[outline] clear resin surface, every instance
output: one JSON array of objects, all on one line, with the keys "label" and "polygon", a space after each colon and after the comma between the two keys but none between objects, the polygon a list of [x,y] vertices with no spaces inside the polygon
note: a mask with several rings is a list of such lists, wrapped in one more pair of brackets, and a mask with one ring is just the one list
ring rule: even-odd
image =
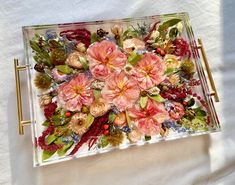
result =
[{"label": "clear resin surface", "polygon": [[126,148],[130,146],[169,140],[219,131],[220,127],[213,104],[201,62],[199,56],[195,40],[187,13],[176,13],[178,14],[161,15],[129,19],[47,25],[29,26],[23,27],[26,57],[26,64],[30,66],[28,70],[32,127],[32,134],[34,149],[34,165],[39,166],[110,151],[115,148]]}]

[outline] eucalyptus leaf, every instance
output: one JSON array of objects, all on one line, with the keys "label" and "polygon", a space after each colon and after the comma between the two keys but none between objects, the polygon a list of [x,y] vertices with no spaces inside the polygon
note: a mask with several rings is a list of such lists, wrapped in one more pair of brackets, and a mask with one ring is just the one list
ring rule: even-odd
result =
[{"label": "eucalyptus leaf", "polygon": [[64,156],[68,150],[69,150],[74,143],[75,142],[71,141],[69,143],[65,145],[60,149],[57,151],[58,156]]},{"label": "eucalyptus leaf", "polygon": [[162,96],[158,94],[159,95],[149,96],[149,98],[150,98],[157,102],[164,102],[165,100]]},{"label": "eucalyptus leaf", "polygon": [[148,96],[141,96],[140,99],[139,104],[140,102],[140,107],[143,108],[145,108],[147,104],[148,98]]},{"label": "eucalyptus leaf", "polygon": [[87,115],[86,122],[86,128],[89,128],[92,124],[94,120],[94,118],[90,113]]},{"label": "eucalyptus leaf", "polygon": [[50,151],[44,150],[42,154],[42,159],[43,161],[48,159],[57,151]]},{"label": "eucalyptus leaf", "polygon": [[71,68],[67,65],[57,65],[55,66],[57,70],[65,74],[71,74],[73,72],[72,68]]},{"label": "eucalyptus leaf", "polygon": [[115,114],[112,112],[109,113],[108,121],[109,123],[113,123],[114,119],[116,118],[116,114]]},{"label": "eucalyptus leaf", "polygon": [[180,19],[171,19],[163,23],[159,26],[158,31],[160,32],[169,28],[170,27],[174,26],[175,25],[181,21],[183,20]]},{"label": "eucalyptus leaf", "polygon": [[48,146],[49,145],[54,142],[57,138],[57,135],[56,137],[53,133],[52,135],[50,135],[46,138],[45,142]]}]

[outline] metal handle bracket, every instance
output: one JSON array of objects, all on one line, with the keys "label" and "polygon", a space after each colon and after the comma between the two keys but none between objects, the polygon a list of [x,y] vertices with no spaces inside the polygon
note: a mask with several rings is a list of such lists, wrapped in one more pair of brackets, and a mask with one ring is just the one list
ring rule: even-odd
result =
[{"label": "metal handle bracket", "polygon": [[22,103],[21,94],[20,77],[19,71],[22,71],[27,69],[27,66],[19,66],[19,62],[18,59],[14,59],[15,78],[16,84],[16,88],[17,104],[18,120],[18,125],[19,135],[24,135],[24,126],[32,124],[30,120],[23,120]]},{"label": "metal handle bracket", "polygon": [[206,55],[203,45],[202,41],[199,37],[198,42],[197,48],[200,49],[202,56],[205,66],[207,72],[211,87],[212,90],[210,94],[211,96],[215,96],[214,97],[215,102],[219,102],[219,98],[216,87],[214,81],[210,68]]}]

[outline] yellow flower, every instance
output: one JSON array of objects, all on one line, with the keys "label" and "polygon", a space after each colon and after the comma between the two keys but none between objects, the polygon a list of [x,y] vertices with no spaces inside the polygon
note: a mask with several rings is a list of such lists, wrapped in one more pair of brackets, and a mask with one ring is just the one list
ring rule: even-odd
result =
[{"label": "yellow flower", "polygon": [[168,55],[165,55],[164,59],[165,65],[166,63],[167,68],[176,68],[180,66],[180,61],[178,61],[177,57],[174,55],[166,54]]}]

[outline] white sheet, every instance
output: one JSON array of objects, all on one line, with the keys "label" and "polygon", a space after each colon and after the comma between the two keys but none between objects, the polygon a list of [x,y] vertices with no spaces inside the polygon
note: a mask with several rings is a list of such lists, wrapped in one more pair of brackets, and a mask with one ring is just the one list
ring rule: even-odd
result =
[{"label": "white sheet", "polygon": [[[234,115],[235,103],[234,99],[235,91],[235,20],[235,0],[222,1],[216,0],[209,0],[205,1],[197,0],[192,1],[174,0],[169,1],[165,0],[131,0],[127,1],[89,0],[85,1],[79,0],[56,0],[52,1],[32,0],[23,1],[17,0],[0,0],[0,124],[0,185],[73,185],[77,184],[88,185],[94,184],[99,185],[166,185],[175,184],[179,185],[202,184],[231,185],[235,184],[235,113]],[[30,129],[26,129],[26,136],[18,136],[17,126],[16,105],[13,63],[13,58],[23,59],[23,46],[21,28],[24,25],[57,23],[131,17],[136,17],[166,13],[182,12],[183,11],[189,12],[196,36],[203,38],[206,49],[220,97],[222,103],[215,103],[222,126],[223,131],[219,133],[157,144],[117,151],[101,155],[61,163],[39,168],[33,168]],[[23,81],[22,85],[27,86]]]}]

